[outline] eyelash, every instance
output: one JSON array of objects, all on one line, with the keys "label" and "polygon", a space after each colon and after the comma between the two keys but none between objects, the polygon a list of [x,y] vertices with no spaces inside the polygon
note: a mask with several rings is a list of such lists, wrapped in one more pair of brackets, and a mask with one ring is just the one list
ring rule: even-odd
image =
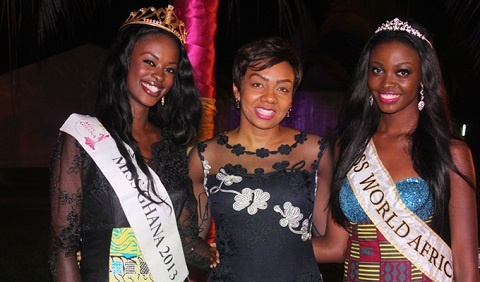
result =
[{"label": "eyelash", "polygon": [[154,62],[150,60],[146,59],[143,61],[151,66],[156,66]]},{"label": "eyelash", "polygon": [[[280,87],[277,89],[284,93],[288,93],[290,92],[288,88],[284,87]],[[251,85],[256,88],[264,86],[260,83],[252,83]]]},{"label": "eyelash", "polygon": [[[402,76],[406,76],[410,74],[411,72],[407,69],[401,69],[396,72]],[[377,67],[372,67],[371,70],[374,74],[378,74],[384,71]]]},{"label": "eyelash", "polygon": [[371,67],[371,72],[377,74],[381,71],[380,68],[376,67]]},{"label": "eyelash", "polygon": [[[145,59],[144,62],[153,67],[156,67],[156,64],[151,60]],[[176,73],[176,69],[172,68],[166,68],[165,70],[169,73],[174,74]]]}]

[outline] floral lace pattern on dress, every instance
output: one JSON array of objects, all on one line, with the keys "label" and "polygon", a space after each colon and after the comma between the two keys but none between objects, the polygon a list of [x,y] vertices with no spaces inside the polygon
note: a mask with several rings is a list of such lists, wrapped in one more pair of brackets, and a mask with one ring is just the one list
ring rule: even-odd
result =
[{"label": "floral lace pattern on dress", "polygon": [[300,132],[299,134],[295,135],[294,140],[295,138],[295,143],[291,145],[285,144],[280,145],[277,150],[273,151],[262,147],[258,149],[254,152],[246,150],[245,147],[240,144],[230,145],[228,142],[228,136],[221,133],[217,141],[218,144],[223,145],[227,148],[231,150],[232,153],[238,156],[244,154],[251,155],[255,155],[260,158],[265,158],[272,154],[276,154],[280,153],[282,155],[288,155],[292,150],[298,146],[298,144],[302,144],[307,138],[305,132]]},{"label": "floral lace pattern on dress", "polygon": [[282,227],[288,227],[292,232],[297,234],[301,234],[302,240],[306,241],[311,239],[311,232],[309,232],[310,228],[310,219],[306,219],[302,222],[301,227],[299,231],[294,229],[300,227],[300,222],[303,218],[303,215],[298,207],[294,207],[290,202],[285,202],[283,206],[284,210],[283,211],[279,205],[274,205],[274,210],[282,215],[283,217],[279,222]]},{"label": "floral lace pattern on dress", "polygon": [[[220,192],[235,194],[234,198],[233,209],[239,212],[246,208],[249,215],[255,215],[260,210],[264,210],[268,208],[268,201],[270,198],[270,193],[266,192],[258,188],[254,189],[246,187],[242,189],[240,194],[238,191],[222,188],[223,185],[230,186],[235,183],[239,183],[242,181],[242,177],[238,175],[234,175],[227,173],[225,168],[221,168],[216,177],[221,183],[208,189],[206,185],[207,177],[211,167],[208,163],[208,160],[202,160],[204,171],[204,188],[208,195]],[[301,235],[301,239],[304,241],[310,240],[312,236],[311,233],[311,216],[303,221],[299,230],[295,230],[300,226],[300,222],[303,218],[303,215],[298,207],[293,206],[290,202],[285,202],[283,205],[283,209],[278,205],[274,205],[274,211],[281,214],[283,218],[279,222],[280,226],[289,228],[291,232]],[[277,163],[273,166],[280,171],[282,170],[286,170],[289,164],[288,162],[284,162],[280,163]],[[299,187],[306,187],[302,177],[295,177],[297,181],[293,183],[300,183]],[[234,168],[242,170],[240,165]],[[308,172],[306,176],[308,180]]]},{"label": "floral lace pattern on dress", "polygon": [[328,142],[323,138],[299,132],[292,139],[291,144],[281,144],[274,150],[263,148],[248,151],[242,144],[229,144],[227,134],[221,134],[216,138],[197,144],[198,155],[203,171],[203,190],[208,197],[208,201],[204,202],[215,222],[216,232],[215,240],[220,256],[220,264],[210,271],[208,281],[322,281],[314,256],[311,241],[312,217],[317,186],[316,178],[320,161],[328,146]]}]

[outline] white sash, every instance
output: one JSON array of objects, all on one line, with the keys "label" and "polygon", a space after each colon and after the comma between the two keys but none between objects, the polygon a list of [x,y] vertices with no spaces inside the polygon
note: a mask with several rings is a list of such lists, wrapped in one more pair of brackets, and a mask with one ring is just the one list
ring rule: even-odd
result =
[{"label": "white sash", "polygon": [[[119,199],[125,214],[134,232],[145,260],[155,281],[184,281],[188,275],[188,272],[178,231],[172,203],[164,187],[155,172],[150,169],[157,190],[160,198],[150,193],[152,198],[158,201],[163,199],[170,207],[165,204],[156,204],[139,194],[131,175],[126,166],[126,162],[120,153],[114,141],[106,130],[96,118],[77,114],[72,114],[60,129],[76,138],[81,145],[92,158],[110,183]],[[147,177],[138,166],[134,158],[131,158],[137,169],[142,188],[146,190]],[[133,155],[133,151],[125,143],[130,155]]]},{"label": "white sash", "polygon": [[363,155],[347,174],[351,186],[358,201],[371,220],[389,242],[413,264],[432,280],[437,281],[453,281],[453,262],[450,248],[433,230],[404,205],[390,176],[379,159],[372,140],[370,140]]}]

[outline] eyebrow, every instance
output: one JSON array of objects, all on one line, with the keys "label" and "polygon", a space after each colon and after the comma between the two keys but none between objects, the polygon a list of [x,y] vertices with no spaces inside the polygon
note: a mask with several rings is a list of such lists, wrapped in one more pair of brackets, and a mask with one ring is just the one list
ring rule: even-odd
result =
[{"label": "eyebrow", "polygon": [[[414,63],[406,61],[407,62],[401,62],[394,65],[395,67],[399,67],[404,65],[408,65],[413,66],[414,64]],[[380,62],[376,61],[371,61],[370,60],[369,65],[376,64],[381,65],[379,66],[384,66],[384,64]]]},{"label": "eyebrow", "polygon": [[[268,78],[261,75],[257,73],[253,73],[247,78],[251,78],[255,76],[260,78],[261,79],[265,81],[271,81]],[[276,81],[277,83],[281,83],[285,82],[294,83],[289,79],[281,79]]]},{"label": "eyebrow", "polygon": [[149,51],[146,51],[142,53],[141,52],[140,56],[147,55],[149,55],[157,59],[159,59],[159,57]]},{"label": "eyebrow", "polygon": [[[151,51],[146,51],[146,52],[139,54],[142,55],[149,55],[153,57],[157,60],[161,59],[156,55],[155,54],[150,52]],[[171,61],[173,62],[168,62],[168,64],[172,64],[177,65],[179,64],[179,60],[178,62],[176,61]]]}]

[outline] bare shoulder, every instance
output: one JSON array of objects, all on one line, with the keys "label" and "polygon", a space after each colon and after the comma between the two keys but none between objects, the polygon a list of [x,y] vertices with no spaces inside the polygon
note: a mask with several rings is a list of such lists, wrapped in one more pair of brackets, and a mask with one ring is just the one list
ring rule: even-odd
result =
[{"label": "bare shoulder", "polygon": [[452,157],[454,163],[458,170],[462,173],[467,177],[471,179],[475,182],[475,171],[472,154],[470,149],[467,143],[461,140],[452,140],[450,150]]},{"label": "bare shoulder", "polygon": [[452,155],[469,155],[471,154],[470,149],[468,145],[465,141],[457,139],[453,139],[451,142],[451,147],[450,147]]},{"label": "bare shoulder", "polygon": [[456,165],[461,165],[462,162],[472,162],[472,156],[471,151],[467,143],[461,140],[459,140],[454,139],[451,143],[450,150],[453,160]]}]

